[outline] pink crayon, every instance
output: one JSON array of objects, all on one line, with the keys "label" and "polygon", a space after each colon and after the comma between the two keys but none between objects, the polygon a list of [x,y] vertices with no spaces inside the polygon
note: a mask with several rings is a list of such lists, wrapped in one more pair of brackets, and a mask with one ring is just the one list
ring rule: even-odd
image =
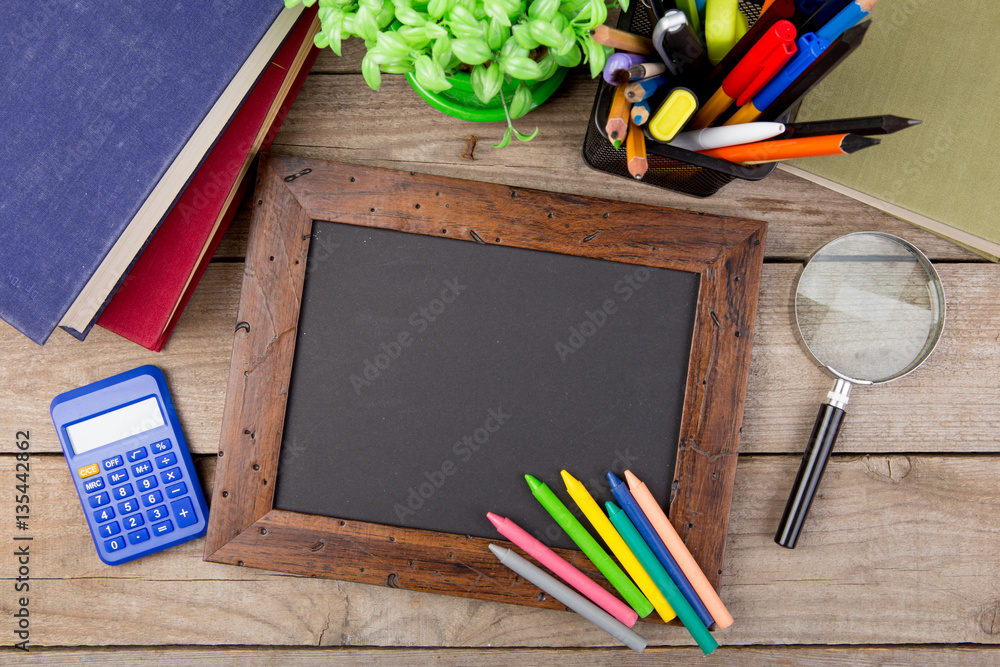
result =
[{"label": "pink crayon", "polygon": [[487,516],[501,534],[606,611],[628,627],[633,627],[638,618],[637,613],[595,582],[582,572],[525,531],[510,519],[488,512]]}]

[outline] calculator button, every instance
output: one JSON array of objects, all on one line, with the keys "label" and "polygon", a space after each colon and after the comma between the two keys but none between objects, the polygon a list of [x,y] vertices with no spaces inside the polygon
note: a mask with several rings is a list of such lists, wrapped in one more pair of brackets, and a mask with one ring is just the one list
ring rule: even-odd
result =
[{"label": "calculator button", "polygon": [[144,494],[142,498],[143,505],[146,507],[151,507],[163,501],[163,496],[161,491],[157,490],[149,493]]},{"label": "calculator button", "polygon": [[139,509],[139,501],[133,498],[117,504],[118,512],[123,515],[138,511]]},{"label": "calculator button", "polygon": [[99,470],[97,463],[82,467],[78,471],[78,473],[81,478],[85,478],[89,477],[98,473]]},{"label": "calculator button", "polygon": [[179,468],[172,468],[172,469],[161,472],[160,475],[161,480],[166,484],[172,483],[182,479],[182,475]]},{"label": "calculator button", "polygon": [[153,467],[150,461],[146,461],[141,463],[136,464],[131,467],[133,474],[138,477],[148,474],[153,471]]},{"label": "calculator button", "polygon": [[133,463],[147,457],[148,453],[145,447],[140,447],[140,448],[127,452],[127,458],[130,463]]},{"label": "calculator button", "polygon": [[104,545],[106,551],[111,552],[119,550],[126,546],[124,537],[117,537],[110,540],[105,540]]},{"label": "calculator button", "polygon": [[146,513],[150,521],[157,521],[168,517],[168,512],[166,506],[162,505],[149,510]]},{"label": "calculator button", "polygon": [[93,495],[88,498],[90,506],[93,508],[97,508],[107,504],[110,502],[110,495],[106,492],[102,492],[98,494]]},{"label": "calculator button", "polygon": [[151,449],[155,455],[157,454],[165,452],[170,449],[171,449],[172,445],[171,441],[169,439],[158,442],[151,444]]},{"label": "calculator button", "polygon": [[[186,485],[183,481],[166,488],[166,494],[168,498],[175,498],[181,496],[185,494],[187,490]],[[165,475],[167,473],[161,473],[161,476]]]},{"label": "calculator button", "polygon": [[123,469],[118,471],[113,472],[108,475],[109,481],[112,485],[116,485],[126,481],[129,479],[128,471]]},{"label": "calculator button", "polygon": [[183,528],[191,525],[197,522],[197,516],[195,512],[190,498],[186,497],[171,503],[171,509],[176,519],[179,528]]},{"label": "calculator button", "polygon": [[140,492],[147,491],[154,488],[158,486],[158,483],[154,475],[150,475],[136,481],[136,486],[139,488]]},{"label": "calculator button", "polygon": [[122,522],[127,530],[137,528],[144,525],[145,521],[140,513],[138,513],[122,518]]},{"label": "calculator button", "polygon": [[94,517],[96,522],[101,523],[109,520],[115,518],[115,513],[114,508],[108,507],[94,512]]},{"label": "calculator button", "polygon": [[134,492],[131,484],[124,484],[124,485],[117,487],[113,489],[112,493],[115,499],[120,500],[127,498],[133,495]]},{"label": "calculator button", "polygon": [[117,455],[106,459],[102,462],[102,466],[105,470],[109,470],[120,467],[124,464],[124,459],[121,455]]},{"label": "calculator button", "polygon": [[177,455],[173,452],[169,452],[169,453],[161,455],[156,458],[156,465],[159,470],[176,464],[177,460]]},{"label": "calculator button", "polygon": [[129,542],[134,545],[140,543],[149,539],[149,532],[144,528],[140,529],[140,530],[132,532],[128,534]]},{"label": "calculator button", "polygon": [[104,488],[104,481],[102,477],[98,477],[84,483],[84,488],[85,492],[89,494],[100,490]]},{"label": "calculator button", "polygon": [[121,531],[120,527],[117,521],[113,521],[103,525],[99,529],[99,533],[101,537],[110,537],[117,534]]},{"label": "calculator button", "polygon": [[173,526],[171,521],[167,520],[157,524],[152,525],[152,530],[153,534],[157,536],[161,536],[173,531]]}]

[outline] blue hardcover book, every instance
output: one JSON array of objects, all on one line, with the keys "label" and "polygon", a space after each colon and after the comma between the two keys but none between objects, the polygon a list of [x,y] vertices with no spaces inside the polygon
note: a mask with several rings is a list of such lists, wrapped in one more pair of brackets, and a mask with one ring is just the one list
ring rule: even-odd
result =
[{"label": "blue hardcover book", "polygon": [[[295,21],[281,0],[230,0],[226,2],[144,0],[112,3],[97,0],[8,3],[0,27],[0,81],[4,81],[0,120],[4,138],[0,145],[0,317],[41,345],[72,308],[78,309],[77,320],[87,325],[122,276],[231,116],[218,117],[232,106],[234,111]],[[101,276],[108,288],[87,291]],[[161,189],[168,177],[177,183],[175,189]],[[218,128],[206,128],[213,117]]]}]

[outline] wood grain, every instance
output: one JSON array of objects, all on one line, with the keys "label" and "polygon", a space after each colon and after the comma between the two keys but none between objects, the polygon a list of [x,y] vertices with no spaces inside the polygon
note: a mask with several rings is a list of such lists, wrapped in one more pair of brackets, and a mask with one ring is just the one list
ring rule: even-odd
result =
[{"label": "wood grain", "polygon": [[[796,456],[740,456],[720,595],[737,622],[715,635],[724,648],[740,645],[997,643],[1000,632],[1000,563],[995,556],[1000,550],[1000,458],[993,456],[834,456],[796,550],[778,548],[771,540],[798,464]],[[615,645],[613,640],[572,614],[345,582],[304,577],[202,562],[203,539],[117,567],[106,567],[98,560],[63,458],[37,455],[32,461],[32,614],[35,645],[64,646],[113,643],[131,645],[193,644],[574,647]],[[639,631],[654,645],[692,645],[684,629],[642,622]],[[198,469],[204,486],[211,487],[216,458],[199,456]],[[0,553],[0,573],[10,585],[14,551]],[[0,478],[12,479],[13,456],[0,455]],[[3,613],[12,612],[10,594],[0,597]]]},{"label": "wood grain", "polygon": [[[32,447],[39,452],[60,452],[48,412],[48,404],[56,394],[145,363],[153,363],[165,371],[189,445],[196,453],[216,453],[243,269],[242,263],[217,263],[210,266],[163,354],[153,354],[102,329],[95,329],[84,345],[59,331],[43,349],[32,343],[4,323],[0,323],[0,344],[4,361],[0,366],[0,422],[32,431]],[[836,446],[839,452],[996,452],[1000,450],[1000,314],[995,302],[1000,270],[995,264],[939,264],[948,300],[948,321],[937,351],[913,374],[876,388],[859,387],[853,392],[846,424]],[[740,451],[746,453],[803,452],[819,403],[832,385],[829,376],[810,361],[795,339],[791,298],[800,266],[795,264],[764,264]],[[12,440],[0,442],[0,451],[12,452]]]},{"label": "wood grain", "polygon": [[[621,648],[573,649],[480,649],[358,648],[348,647],[326,648],[191,648],[169,650],[136,648],[37,649],[19,658],[19,664],[29,666],[59,662],[80,665],[103,665],[109,662],[156,665],[199,665],[240,666],[254,664],[305,666],[352,667],[361,663],[383,667],[410,667],[421,664],[432,664],[438,667],[507,667],[514,663],[523,667],[556,664],[566,667],[612,665],[619,667],[666,666],[688,666],[704,658],[699,649],[677,648],[648,648],[640,655]],[[875,667],[902,665],[932,664],[938,667],[980,667],[1000,663],[1000,650],[990,647],[950,646],[880,647],[792,648],[778,647],[744,648],[723,648],[712,655],[731,667],[758,667],[768,665]]]}]

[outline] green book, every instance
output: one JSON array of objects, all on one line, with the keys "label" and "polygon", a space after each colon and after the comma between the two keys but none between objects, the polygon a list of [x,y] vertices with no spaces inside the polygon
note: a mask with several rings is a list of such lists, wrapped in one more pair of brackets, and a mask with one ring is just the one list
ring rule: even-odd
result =
[{"label": "green book", "polygon": [[911,0],[880,0],[871,13],[873,22],[862,46],[805,97],[796,120],[806,121],[890,114],[922,120],[922,124],[882,138],[882,144],[853,155],[796,160],[781,168],[876,207],[991,259],[1000,262],[1000,161],[995,157],[1000,138],[1000,78],[997,66],[1000,61],[1000,42],[995,27],[1000,24],[1000,1],[957,0],[947,3],[916,3]]}]

